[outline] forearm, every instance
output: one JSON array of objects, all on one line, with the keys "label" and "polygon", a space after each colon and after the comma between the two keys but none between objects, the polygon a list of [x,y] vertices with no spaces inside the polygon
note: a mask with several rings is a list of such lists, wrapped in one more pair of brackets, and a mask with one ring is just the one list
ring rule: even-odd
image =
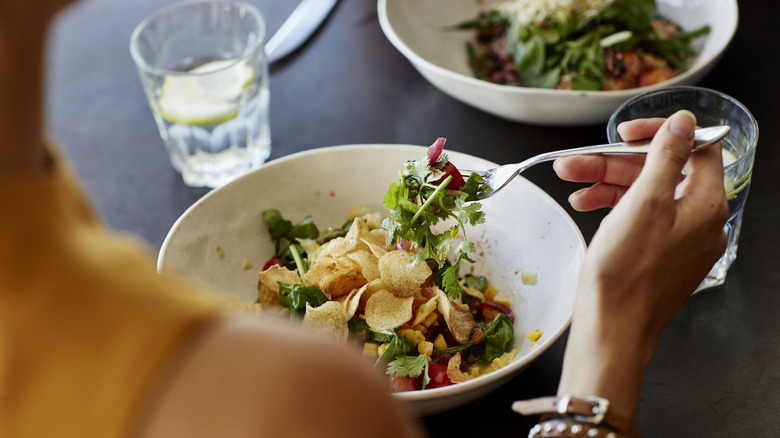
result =
[{"label": "forearm", "polygon": [[630,419],[635,417],[644,374],[651,359],[655,343],[633,325],[621,323],[614,318],[598,317],[596,311],[586,318],[574,319],[567,345],[562,375],[558,391],[559,396],[569,394],[580,397],[596,396],[610,400],[610,410]]},{"label": "forearm", "polygon": [[0,172],[5,173],[35,172],[44,168],[46,153],[42,144],[44,125],[44,80],[45,45],[47,21],[34,22],[26,21],[14,25],[5,21],[0,29],[0,132],[4,133],[0,146]]}]

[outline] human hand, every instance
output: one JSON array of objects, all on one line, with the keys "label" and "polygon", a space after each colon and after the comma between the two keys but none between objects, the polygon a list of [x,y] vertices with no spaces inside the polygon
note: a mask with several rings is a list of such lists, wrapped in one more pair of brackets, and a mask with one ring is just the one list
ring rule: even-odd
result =
[{"label": "human hand", "polygon": [[604,159],[562,163],[555,169],[563,176],[599,182],[575,196],[572,202],[585,210],[614,205],[592,240],[581,270],[560,392],[581,395],[598,395],[610,399],[615,408],[630,417],[634,414],[643,375],[663,330],[726,248],[726,236],[722,228],[729,214],[724,192],[722,162],[720,148],[714,146],[691,154],[695,117],[689,111],[681,111],[664,121],[656,119],[630,122],[620,126],[621,136],[628,138],[644,137],[658,129],[643,167],[639,160],[620,160]]},{"label": "human hand", "polygon": [[[722,229],[728,216],[728,208],[724,192],[721,154],[719,146],[691,154],[695,117],[689,112],[683,110],[665,121],[660,119],[644,119],[621,125],[619,131],[629,139],[644,137],[656,131],[652,150],[642,168],[638,168],[639,161],[622,161],[623,168],[617,167],[615,161],[603,160],[604,180],[577,195],[574,200],[587,207],[616,205],[605,219],[590,245],[581,281],[586,283],[586,290],[605,290],[613,303],[620,293],[626,293],[626,306],[641,307],[638,311],[651,313],[648,329],[660,336],[660,332],[683,302],[692,292],[726,247],[725,234]],[[641,306],[636,306],[634,297],[640,289],[651,295]]]},{"label": "human hand", "polygon": [[[639,174],[645,162],[646,155],[581,155],[561,158],[555,161],[553,167],[559,177],[564,180],[575,182],[593,183],[592,186],[579,190],[571,194],[569,201],[573,208],[578,211],[590,211],[607,207],[614,207]],[[640,119],[620,124],[617,129],[621,137],[627,141],[633,141],[652,137],[663,123],[665,119],[661,118]]]}]

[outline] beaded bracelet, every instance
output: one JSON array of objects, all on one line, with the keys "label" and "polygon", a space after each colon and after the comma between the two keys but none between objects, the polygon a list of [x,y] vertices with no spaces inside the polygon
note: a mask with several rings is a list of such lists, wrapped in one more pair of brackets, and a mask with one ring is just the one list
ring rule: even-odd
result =
[{"label": "beaded bracelet", "polygon": [[594,396],[578,398],[568,394],[561,397],[545,397],[513,402],[513,410],[524,415],[530,415],[543,414],[543,421],[529,433],[529,438],[546,437],[574,437],[639,438],[638,434],[634,428],[631,420],[611,411],[609,401],[603,398]]},{"label": "beaded bracelet", "polygon": [[629,438],[628,436],[607,428],[579,422],[569,418],[554,418],[542,421],[536,425],[529,431],[528,438]]}]

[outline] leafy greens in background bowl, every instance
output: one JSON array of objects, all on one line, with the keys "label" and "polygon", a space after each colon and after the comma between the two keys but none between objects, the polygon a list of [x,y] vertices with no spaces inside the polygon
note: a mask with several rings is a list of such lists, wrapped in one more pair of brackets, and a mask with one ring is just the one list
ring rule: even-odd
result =
[{"label": "leafy greens in background bowl", "polygon": [[[384,213],[382,202],[390,184],[398,180],[398,171],[406,161],[425,157],[427,149],[419,146],[393,145],[353,145],[317,149],[278,159],[204,196],[177,220],[163,243],[158,260],[158,270],[179,272],[214,286],[229,300],[248,304],[256,301],[258,272],[275,250],[262,212],[275,208],[294,223],[310,215],[322,226],[340,226],[356,202]],[[518,374],[552,345],[567,328],[571,317],[577,275],[584,255],[585,243],[575,223],[557,203],[539,188],[520,177],[501,192],[504,203],[497,197],[482,205],[486,222],[465,231],[478,247],[474,265],[464,264],[462,271],[486,276],[510,301],[515,318],[513,346],[520,352],[507,366],[484,376],[446,387],[394,394],[417,415],[427,415],[456,407],[486,394]],[[466,154],[447,152],[451,161],[462,168],[476,169],[494,167],[493,163]],[[543,334],[533,347],[525,334],[538,329]],[[526,274],[536,277],[536,284],[524,284],[522,277]]]},{"label": "leafy greens in background bowl", "polygon": [[[502,85],[475,78],[466,47],[474,38],[472,32],[452,31],[453,26],[473,20],[499,1],[493,0],[479,2],[472,0],[378,0],[378,11],[381,26],[388,39],[428,81],[447,94],[465,103],[487,112],[510,120],[540,125],[567,126],[592,124],[605,122],[613,110],[630,97],[648,90],[665,86],[696,83],[713,67],[733,37],[737,24],[737,0],[656,0],[657,10],[660,15],[679,24],[684,31],[694,31],[708,25],[710,31],[696,55],[688,61],[689,67],[685,72],[654,85],[615,91],[563,90]],[[541,69],[537,57],[527,54],[520,69],[539,70],[536,85],[551,85],[549,70]],[[585,84],[587,75],[575,78],[580,88],[592,88],[592,84]],[[534,48],[533,44],[518,49]]]}]

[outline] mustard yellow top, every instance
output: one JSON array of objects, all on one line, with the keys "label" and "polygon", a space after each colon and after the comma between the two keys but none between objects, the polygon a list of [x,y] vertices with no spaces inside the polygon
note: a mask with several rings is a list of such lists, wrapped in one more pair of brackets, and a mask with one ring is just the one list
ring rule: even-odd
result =
[{"label": "mustard yellow top", "polygon": [[153,394],[149,391],[182,351],[185,342],[207,323],[216,319],[220,311],[217,300],[185,280],[157,274],[151,255],[135,239],[114,235],[101,225],[63,165],[54,163],[49,174],[38,176],[0,177],[0,437],[125,437],[134,431],[140,410]]}]

